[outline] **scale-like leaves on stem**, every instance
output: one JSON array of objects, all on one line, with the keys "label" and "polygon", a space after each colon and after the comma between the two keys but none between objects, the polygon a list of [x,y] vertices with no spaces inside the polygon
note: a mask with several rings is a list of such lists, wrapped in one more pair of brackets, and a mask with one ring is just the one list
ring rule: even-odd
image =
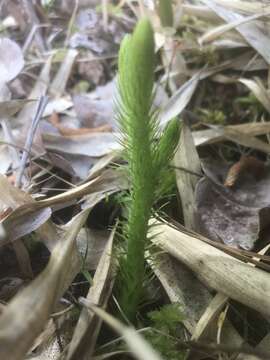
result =
[{"label": "scale-like leaves on stem", "polygon": [[154,70],[155,66],[154,37],[151,25],[147,19],[143,19],[138,23],[133,34],[125,37],[121,45],[119,57],[119,64],[118,85],[119,95],[116,112],[121,130],[123,143],[128,164],[128,173],[131,185],[127,224],[124,230],[124,235],[126,239],[126,255],[120,259],[120,269],[122,278],[119,302],[125,314],[133,322],[141,299],[145,274],[145,251],[147,243],[148,222],[151,214],[151,210],[154,202],[160,175],[172,156],[179,137],[179,131],[178,122],[174,121],[167,129],[159,143],[156,142],[159,133],[157,117],[152,110],[153,104]]}]

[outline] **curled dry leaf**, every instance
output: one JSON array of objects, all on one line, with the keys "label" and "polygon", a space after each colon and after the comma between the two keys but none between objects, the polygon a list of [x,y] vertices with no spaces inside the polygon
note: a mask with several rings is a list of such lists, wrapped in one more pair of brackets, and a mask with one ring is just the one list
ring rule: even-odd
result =
[{"label": "curled dry leaf", "polygon": [[260,160],[252,156],[242,156],[239,161],[232,166],[229,170],[224,183],[225,186],[230,187],[234,186],[237,181],[240,177],[244,176],[246,172],[249,172],[253,174],[255,178],[260,178],[263,174],[265,169],[265,165],[264,162],[260,161]]},{"label": "curled dry leaf", "polygon": [[32,209],[29,203],[27,207],[19,208],[13,212],[3,220],[2,224],[5,230],[7,235],[3,241],[0,241],[0,246],[4,245],[7,241],[8,242],[14,241],[36,230],[50,218],[52,213],[51,209],[47,207],[40,209]]},{"label": "curled dry leaf", "polygon": [[54,111],[49,120],[59,131],[61,135],[68,137],[68,136],[72,136],[88,134],[99,132],[108,132],[112,129],[110,125],[105,125],[94,128],[79,128],[77,129],[66,127],[60,123],[60,120],[58,114]]},{"label": "curled dry leaf", "polygon": [[37,210],[34,205],[35,203],[31,196],[23,191],[13,186],[4,176],[0,176],[0,188],[1,200],[0,205],[2,217],[1,223],[6,232],[5,237],[0,239],[0,246],[4,245],[8,241],[13,241],[37,229],[49,219],[51,215],[51,211],[49,207]]}]

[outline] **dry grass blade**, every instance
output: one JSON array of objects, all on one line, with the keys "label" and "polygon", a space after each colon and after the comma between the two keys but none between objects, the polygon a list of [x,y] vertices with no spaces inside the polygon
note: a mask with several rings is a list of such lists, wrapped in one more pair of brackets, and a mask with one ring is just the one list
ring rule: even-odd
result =
[{"label": "dry grass blade", "polygon": [[65,58],[60,67],[50,87],[50,91],[51,93],[59,96],[62,95],[66,87],[67,82],[70,76],[71,71],[75,60],[78,54],[78,51],[74,49],[69,49],[66,54]]},{"label": "dry grass blade", "polygon": [[194,76],[180,87],[169,100],[165,107],[162,110],[160,114],[160,125],[165,126],[168,121],[177,116],[182,112],[190,100],[196,89],[199,82],[200,77],[200,73],[196,73]]},{"label": "dry grass blade", "polygon": [[[195,229],[194,210],[195,199],[194,195],[194,191],[196,184],[198,180],[198,176],[192,175],[184,171],[178,170],[176,168],[176,178],[177,186],[181,199],[184,217],[185,226],[189,229]],[[194,143],[191,132],[187,125],[183,123],[180,139],[180,143],[178,148],[175,154],[174,161],[175,168],[184,167],[193,172],[200,174],[201,168],[200,161]]]},{"label": "dry grass blade", "polygon": [[210,30],[198,39],[199,44],[202,45],[211,42],[215,40],[219,37],[221,36],[228,31],[232,30],[238,26],[257,19],[261,17],[269,15],[270,13],[260,13],[262,14],[257,14],[247,17],[239,19],[231,23],[226,24]]},{"label": "dry grass blade", "polygon": [[41,208],[55,205],[56,204],[67,202],[86,195],[100,192],[103,194],[107,194],[125,189],[128,187],[126,178],[119,175],[123,175],[119,172],[110,169],[103,172],[103,173],[92,180],[90,180],[83,184],[69,190],[61,194],[42,200],[35,202],[35,208]]},{"label": "dry grass blade", "polygon": [[37,105],[37,108],[35,116],[32,121],[31,124],[29,131],[27,135],[25,146],[25,150],[23,152],[19,171],[16,180],[16,186],[20,188],[25,168],[29,153],[31,149],[36,131],[42,115],[44,111],[48,101],[48,97],[46,96],[42,96],[39,101]]},{"label": "dry grass blade", "polygon": [[219,23],[222,21],[215,13],[215,12],[210,9],[206,6],[203,6],[190,4],[186,3],[188,4],[182,4],[182,7],[184,14],[197,17],[201,19],[206,21]]},{"label": "dry grass blade", "polygon": [[128,327],[122,324],[122,323],[112,316],[85,299],[81,297],[81,303],[88,308],[97,315],[105,322],[116,332],[121,336],[126,343],[135,358],[139,360],[163,360],[160,356],[143,338],[134,328]]},{"label": "dry grass blade", "polygon": [[216,3],[221,5],[227,8],[232,10],[239,11],[247,13],[256,13],[257,11],[261,11],[263,6],[264,10],[268,12],[270,11],[270,7],[267,2],[263,3],[263,5],[261,1],[256,1],[236,0],[215,0]]},{"label": "dry grass blade", "polygon": [[226,139],[226,134],[231,135],[235,133],[243,135],[248,135],[254,139],[254,136],[262,135],[270,133],[270,123],[246,123],[244,124],[236,125],[232,125],[226,126],[222,128],[216,128],[208,129],[204,130],[194,131],[192,133],[194,140],[196,146],[205,145],[220,142]]},{"label": "dry grass blade", "polygon": [[269,274],[259,269],[254,268],[249,265],[244,263],[189,234],[176,230],[168,225],[152,221],[161,226],[155,226],[152,231],[152,235],[157,234],[153,238],[153,242],[184,263],[195,272],[200,279],[209,286],[240,302],[268,316],[270,315],[270,293]]},{"label": "dry grass blade", "polygon": [[226,133],[224,133],[224,137],[229,140],[234,142],[240,145],[242,145],[252,149],[255,149],[267,154],[270,153],[270,146],[269,144],[250,135],[247,135],[236,131],[232,131],[227,129]]},{"label": "dry grass blade", "polygon": [[[63,193],[40,201],[34,201],[31,196],[16,188],[9,184],[5,177],[0,178],[0,194],[2,194],[2,200],[6,207],[10,207],[13,211],[3,219],[1,223],[4,227],[8,236],[0,239],[0,247],[9,241],[14,241],[20,237],[30,233],[35,230],[39,232],[42,239],[45,237],[45,242],[49,249],[53,248],[55,242],[50,223],[44,223],[50,218],[52,210],[49,208],[55,205],[69,202],[81,197],[95,193],[105,195],[127,188],[127,180],[123,177],[119,177],[119,173],[108,170],[98,177]],[[88,208],[89,204],[92,206],[92,198],[88,199],[84,208]],[[8,194],[5,194],[5,189],[9,189]]]},{"label": "dry grass blade", "polygon": [[240,78],[239,81],[240,82],[249,88],[269,113],[270,113],[270,97],[267,91],[259,80],[255,78],[254,80],[250,79]]},{"label": "dry grass blade", "polygon": [[[81,313],[70,344],[67,359],[74,360],[81,358],[84,356],[91,357],[95,346],[96,341],[101,325],[100,319],[95,317],[93,313],[89,313],[87,309],[83,309]],[[93,283],[86,298],[93,303],[102,307],[106,306],[109,297],[114,283],[114,272],[112,260],[112,250],[115,231],[112,232],[100,260],[93,279]]]},{"label": "dry grass blade", "polygon": [[[270,63],[269,38],[259,27],[256,22],[252,22],[254,23],[243,24],[237,27],[237,30],[252,47],[263,57],[268,64]],[[202,0],[209,8],[216,12],[216,14],[227,22],[232,22],[240,20],[246,18],[235,11],[228,10],[224,5],[224,7],[218,4],[214,1],[206,0]]]},{"label": "dry grass blade", "polygon": [[53,205],[70,201],[88,194],[90,193],[92,189],[91,189],[93,185],[99,183],[100,177],[98,177],[93,180],[91,180],[84,184],[78,186],[58,195],[42,200],[36,202],[35,205],[36,208],[41,208]]}]

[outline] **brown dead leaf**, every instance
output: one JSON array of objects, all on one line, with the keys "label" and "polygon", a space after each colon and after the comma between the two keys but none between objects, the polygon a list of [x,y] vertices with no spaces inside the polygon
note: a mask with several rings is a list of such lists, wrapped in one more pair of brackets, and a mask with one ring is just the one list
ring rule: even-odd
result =
[{"label": "brown dead leaf", "polygon": [[34,208],[33,205],[35,202],[32,197],[28,194],[12,185],[2,174],[0,177],[0,190],[1,198],[0,207],[2,219],[1,223],[5,229],[6,237],[1,240],[0,246],[4,245],[8,241],[13,241],[37,229],[49,219],[51,215],[51,211],[48,207],[40,210]]},{"label": "brown dead leaf", "polygon": [[[52,250],[50,260],[48,264],[41,274],[15,297],[7,307],[0,318],[0,358],[7,359],[20,360],[24,358],[24,354],[28,351],[36,337],[40,334],[50,314],[59,298],[71,283],[74,277],[79,271],[81,263],[76,246],[76,238],[87,218],[90,210],[99,202],[106,197],[106,193],[100,191],[88,196],[87,207],[66,225],[58,229],[58,241]],[[16,347],[13,346],[16,342]]]},{"label": "brown dead leaf", "polygon": [[55,304],[66,289],[79,270],[80,266],[75,246],[75,241],[77,234],[87,218],[89,210],[80,214],[72,220],[61,235],[61,239],[52,251],[49,263],[43,272],[29,285],[18,294],[5,309],[0,318],[1,329],[0,332],[0,357],[6,359],[21,360],[29,349],[37,335],[41,332]]}]

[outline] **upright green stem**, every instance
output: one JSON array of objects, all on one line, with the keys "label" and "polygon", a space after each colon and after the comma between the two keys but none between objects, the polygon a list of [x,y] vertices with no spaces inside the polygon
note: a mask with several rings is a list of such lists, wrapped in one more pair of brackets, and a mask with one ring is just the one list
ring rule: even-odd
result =
[{"label": "upright green stem", "polygon": [[130,197],[128,204],[128,217],[124,232],[126,240],[126,253],[120,260],[120,267],[121,277],[119,302],[124,313],[131,321],[135,320],[137,310],[142,298],[143,286],[145,275],[145,250],[148,243],[147,238],[148,224],[158,185],[160,176],[171,157],[178,139],[178,126],[176,121],[170,125],[157,145],[158,127],[157,117],[152,114],[155,57],[154,50],[154,37],[151,25],[148,20],[144,19],[138,23],[132,36],[126,36],[121,45],[119,56],[119,66],[118,81],[119,97],[116,111],[122,134],[122,140],[128,165],[128,172],[131,184]]},{"label": "upright green stem", "polygon": [[126,288],[123,294],[121,303],[125,306],[125,313],[129,319],[134,320],[138,305],[141,301],[145,272],[144,259],[145,248],[147,241],[148,222],[151,214],[151,210],[154,199],[153,172],[151,169],[152,164],[151,153],[149,147],[149,143],[145,142],[144,144],[140,143],[137,156],[139,160],[131,164],[136,172],[140,175],[139,179],[132,179],[132,183],[136,182],[136,186],[133,188],[128,221],[127,251],[126,260],[128,270]]}]

